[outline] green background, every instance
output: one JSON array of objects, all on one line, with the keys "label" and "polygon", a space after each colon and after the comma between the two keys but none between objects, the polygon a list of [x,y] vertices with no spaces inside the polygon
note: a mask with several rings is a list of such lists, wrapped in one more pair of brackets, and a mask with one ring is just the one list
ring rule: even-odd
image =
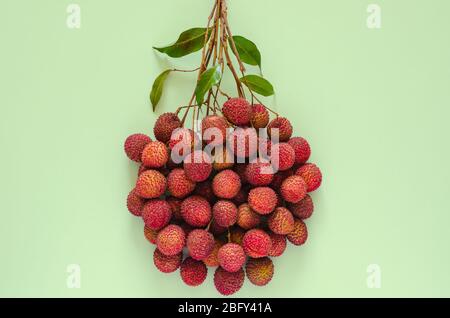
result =
[{"label": "green background", "polygon": [[[230,0],[230,22],[234,32],[252,39],[262,51],[264,75],[275,85],[276,97],[265,100],[294,123],[296,135],[307,137],[313,149],[312,161],[320,165],[324,175],[323,187],[314,193],[315,215],[307,222],[310,236],[306,245],[295,249],[290,246],[284,256],[275,260],[276,272],[272,281],[266,288],[258,288],[247,282],[236,296],[261,297],[359,296],[363,297],[400,296],[450,296],[449,222],[450,218],[449,182],[450,46],[448,35],[450,4],[447,0],[393,1],[331,0]],[[148,95],[153,79],[168,66],[192,68],[199,64],[199,53],[175,62],[154,52],[151,46],[171,43],[184,29],[205,24],[213,1],[205,0],[76,1],[81,7],[81,30],[67,29],[66,22],[68,1],[44,0],[3,0],[0,6],[0,84],[2,88],[0,96],[0,214],[0,296],[61,296],[192,297],[217,296],[212,281],[212,270],[202,287],[191,288],[184,285],[177,274],[162,275],[152,265],[152,247],[143,237],[141,220],[132,217],[126,210],[125,199],[135,180],[136,166],[128,161],[123,152],[123,140],[133,132],[150,133],[157,115],[187,103],[194,86],[194,74],[179,74],[170,77],[157,114],[151,112]],[[380,3],[382,10],[382,29],[368,29],[366,23],[368,3]],[[67,264],[79,264],[81,268],[81,289],[67,289]],[[381,289],[368,289],[366,268],[371,263],[381,267]]]}]

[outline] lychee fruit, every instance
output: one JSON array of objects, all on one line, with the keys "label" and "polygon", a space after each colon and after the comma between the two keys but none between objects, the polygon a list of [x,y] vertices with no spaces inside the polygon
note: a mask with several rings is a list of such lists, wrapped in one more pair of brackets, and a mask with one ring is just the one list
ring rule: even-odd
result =
[{"label": "lychee fruit", "polygon": [[203,140],[208,144],[215,146],[223,144],[226,139],[226,135],[228,124],[225,118],[221,116],[215,115],[210,115],[203,118],[201,125]]},{"label": "lychee fruit", "polygon": [[215,151],[213,158],[212,157],[213,163],[213,169],[217,171],[219,171],[232,168],[234,165],[234,158],[230,152],[227,148],[228,147],[219,147],[221,148],[216,148]]},{"label": "lychee fruit", "polygon": [[169,153],[165,144],[159,141],[152,141],[145,147],[142,153],[142,158],[141,160],[144,165],[150,168],[159,168],[164,166],[167,162],[169,158]]},{"label": "lychee fruit", "polygon": [[168,190],[173,197],[178,198],[183,198],[192,193],[196,187],[196,183],[192,181],[186,176],[185,169],[177,168],[172,170],[169,174],[167,178],[167,186]]},{"label": "lychee fruit", "polygon": [[142,153],[146,145],[151,142],[151,138],[144,134],[133,134],[126,138],[124,145],[124,149],[126,154],[129,159],[136,162],[140,162],[141,160]]},{"label": "lychee fruit", "polygon": [[251,184],[255,186],[263,186],[268,185],[272,182],[274,174],[272,167],[270,163],[260,159],[254,161],[248,164],[245,172],[246,180]]},{"label": "lychee fruit", "polygon": [[293,175],[285,179],[282,183],[280,190],[280,192],[284,200],[288,201],[286,202],[296,203],[303,199],[306,195],[307,186],[303,178],[297,175]]},{"label": "lychee fruit", "polygon": [[200,182],[204,181],[208,178],[211,173],[212,169],[212,161],[210,157],[204,152],[200,150],[196,150],[187,156],[184,160],[184,164],[183,166],[187,177],[191,180],[195,182]]},{"label": "lychee fruit", "polygon": [[272,246],[270,250],[269,251],[269,256],[273,257],[277,257],[282,255],[284,252],[286,248],[287,244],[285,235],[281,235],[270,232],[269,235],[271,240]]},{"label": "lychee fruit", "polygon": [[228,137],[228,146],[232,153],[239,158],[237,162],[241,164],[244,158],[248,158],[255,159],[257,154],[258,148],[258,137],[257,133],[255,129],[251,127],[244,127],[246,128],[237,127]]},{"label": "lychee fruit", "polygon": [[200,196],[194,195],[187,198],[182,202],[181,207],[181,213],[185,221],[190,225],[196,227],[203,227],[208,225],[211,219],[212,215],[211,208],[209,202],[204,198]]},{"label": "lychee fruit", "polygon": [[212,184],[213,192],[217,197],[227,199],[231,199],[237,195],[241,187],[240,177],[233,171],[228,169],[218,173],[214,178]]},{"label": "lychee fruit", "polygon": [[144,205],[142,212],[142,217],[146,226],[154,230],[159,230],[166,226],[169,222],[172,216],[172,211],[169,204],[166,200],[156,199],[151,200]]},{"label": "lychee fruit", "polygon": [[246,232],[241,228],[239,227],[233,227],[230,231],[230,242],[235,243],[242,246],[243,238]]},{"label": "lychee fruit", "polygon": [[155,265],[157,269],[164,273],[170,273],[175,271],[180,267],[182,260],[182,253],[177,254],[172,256],[167,256],[162,253],[157,249],[154,250],[153,257],[154,265]]},{"label": "lychee fruit", "polygon": [[288,234],[287,234],[286,238],[293,244],[298,246],[303,244],[306,242],[308,235],[306,224],[303,221],[299,219],[295,219],[293,231]]},{"label": "lychee fruit", "polygon": [[147,170],[140,175],[137,181],[135,190],[137,195],[144,198],[148,199],[157,198],[165,193],[166,187],[166,179],[163,174],[155,170]]},{"label": "lychee fruit", "polygon": [[226,200],[220,200],[214,204],[213,209],[213,216],[215,221],[219,226],[226,227],[232,226],[236,223],[238,212],[236,205],[230,201]]},{"label": "lychee fruit", "polygon": [[225,243],[222,241],[218,239],[216,239],[214,245],[214,247],[212,251],[203,261],[207,267],[216,267],[220,265],[218,258],[218,254],[219,250]]},{"label": "lychee fruit", "polygon": [[287,209],[283,207],[277,207],[273,213],[269,216],[268,221],[268,225],[271,231],[277,234],[285,235],[291,232],[294,228],[294,218],[291,212]]},{"label": "lychee fruit", "polygon": [[251,283],[258,286],[263,286],[269,283],[273,277],[274,271],[274,266],[272,260],[267,257],[263,257],[265,258],[251,259],[246,263],[246,274]]},{"label": "lychee fruit", "polygon": [[299,168],[296,172],[295,174],[301,176],[305,181],[307,185],[307,192],[311,192],[315,190],[320,187],[322,180],[322,175],[320,170],[315,164],[311,163],[307,163]]},{"label": "lychee fruit", "polygon": [[247,230],[250,229],[257,227],[260,223],[261,222],[261,218],[259,214],[253,211],[249,205],[249,204],[245,203],[241,205],[240,205],[238,209],[238,213],[237,224],[242,228]]},{"label": "lychee fruit", "polygon": [[182,220],[181,211],[181,204],[182,200],[179,199],[174,197],[167,197],[166,199],[171,209],[173,218],[176,220]]},{"label": "lychee fruit", "polygon": [[233,294],[240,290],[244,282],[245,276],[244,270],[242,268],[236,272],[229,272],[221,267],[217,267],[217,268],[214,274],[214,284],[218,292],[226,296]]},{"label": "lychee fruit", "polygon": [[303,138],[301,137],[292,137],[288,142],[289,145],[294,149],[295,155],[295,164],[303,164],[308,161],[309,158],[311,154],[311,151],[309,143]]},{"label": "lychee fruit", "polygon": [[278,117],[274,119],[268,124],[267,129],[268,135],[272,137],[273,139],[276,134],[276,130],[274,129],[278,129],[278,137],[280,142],[284,142],[289,140],[292,135],[293,129],[291,124],[289,120],[283,117]]},{"label": "lychee fruit", "polygon": [[272,181],[270,185],[272,188],[277,190],[281,188],[282,182],[288,177],[293,175],[294,173],[293,169],[289,169],[284,171],[279,171],[276,173],[275,173]]},{"label": "lychee fruit", "polygon": [[252,115],[252,108],[250,104],[246,100],[242,98],[232,98],[225,102],[222,108],[222,112],[229,122],[239,126],[248,125],[250,122]]},{"label": "lychee fruit", "polygon": [[200,142],[200,138],[195,134],[193,130],[185,128],[178,128],[174,130],[168,143],[168,145],[171,150],[171,159],[176,159],[179,163],[187,155],[193,151]]},{"label": "lychee fruit", "polygon": [[241,269],[244,264],[246,260],[246,256],[244,251],[242,247],[235,243],[227,243],[221,247],[218,253],[218,259],[221,267],[229,272],[236,272]]},{"label": "lychee fruit", "polygon": [[176,254],[180,253],[185,245],[186,238],[185,233],[181,227],[177,225],[172,224],[167,226],[158,233],[157,238],[156,244],[158,249],[165,255],[170,256],[176,255]]},{"label": "lychee fruit", "polygon": [[269,252],[271,248],[271,240],[268,234],[264,231],[260,229],[251,229],[245,233],[242,243],[245,253],[249,256],[253,258],[259,258],[263,257],[268,256]]},{"label": "lychee fruit", "polygon": [[214,246],[214,236],[206,230],[200,229],[193,229],[187,237],[187,241],[186,243],[189,254],[193,259],[198,260],[202,260],[209,256],[213,250]]},{"label": "lychee fruit", "polygon": [[288,170],[294,165],[295,161],[295,152],[293,148],[287,143],[279,143],[272,146],[271,151],[271,159],[272,165],[280,171]]},{"label": "lychee fruit", "polygon": [[275,208],[277,204],[278,200],[277,196],[274,190],[268,187],[258,187],[250,190],[248,198],[248,202],[251,208],[258,213],[263,215],[271,213]]},{"label": "lychee fruit", "polygon": [[252,110],[251,123],[253,127],[257,129],[266,127],[269,121],[269,114],[267,108],[260,104],[253,104],[252,106]]},{"label": "lychee fruit", "polygon": [[197,286],[203,283],[207,276],[207,268],[205,264],[201,261],[195,260],[191,257],[187,257],[181,264],[180,273],[182,279],[187,285],[192,286]]},{"label": "lychee fruit", "polygon": [[166,143],[170,140],[172,133],[175,129],[180,128],[182,125],[180,120],[176,114],[172,113],[165,113],[160,115],[155,124],[153,131],[156,139],[161,142]]},{"label": "lychee fruit", "polygon": [[130,213],[131,213],[136,216],[141,216],[142,212],[142,208],[143,208],[146,201],[146,200],[137,195],[135,189],[134,189],[129,192],[129,193],[127,197],[127,207]]},{"label": "lychee fruit", "polygon": [[294,216],[300,219],[304,220],[309,218],[312,214],[314,209],[314,205],[311,197],[308,193],[302,200],[297,203],[288,203],[288,207]]},{"label": "lychee fruit", "polygon": [[145,226],[144,227],[144,235],[145,237],[150,243],[155,244],[156,244],[157,240],[158,231],[150,229],[149,227]]}]

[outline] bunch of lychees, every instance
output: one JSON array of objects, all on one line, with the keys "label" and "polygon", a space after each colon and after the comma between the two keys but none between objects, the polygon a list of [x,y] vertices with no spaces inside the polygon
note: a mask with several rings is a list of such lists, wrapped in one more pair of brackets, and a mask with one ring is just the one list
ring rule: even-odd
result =
[{"label": "bunch of lychees", "polygon": [[272,278],[275,266],[270,258],[282,255],[288,241],[295,245],[305,244],[308,234],[304,220],[313,214],[313,203],[309,194],[320,186],[322,178],[319,168],[314,164],[308,162],[311,152],[308,142],[303,137],[292,137],[293,129],[289,120],[278,116],[270,121],[268,109],[260,104],[251,105],[245,98],[230,98],[222,105],[221,116],[217,113],[204,117],[196,130],[185,128],[176,113],[165,113],[159,117],[154,127],[154,140],[143,134],[133,134],[125,140],[125,152],[130,159],[140,163],[136,186],[128,195],[127,204],[129,212],[143,219],[145,237],[156,246],[153,256],[155,266],[162,272],[169,273],[179,270],[181,278],[187,285],[194,286],[202,284],[208,274],[208,267],[214,268],[214,285],[222,295],[231,295],[242,287],[246,276],[256,286],[266,285]]}]

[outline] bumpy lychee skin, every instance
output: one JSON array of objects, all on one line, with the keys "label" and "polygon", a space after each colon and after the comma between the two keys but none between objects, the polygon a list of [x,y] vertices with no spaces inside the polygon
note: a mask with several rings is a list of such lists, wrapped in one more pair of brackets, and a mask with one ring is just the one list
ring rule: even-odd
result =
[{"label": "bumpy lychee skin", "polygon": [[272,260],[267,257],[256,259],[251,259],[247,262],[246,267],[246,274],[251,283],[257,286],[263,286],[268,284],[271,280],[273,276],[274,272],[274,266]]},{"label": "bumpy lychee skin", "polygon": [[142,210],[146,201],[146,200],[137,195],[135,189],[134,189],[129,192],[129,193],[127,197],[127,207],[130,213],[131,213],[136,216],[141,216],[142,212]]},{"label": "bumpy lychee skin", "polygon": [[149,199],[156,198],[160,197],[165,192],[166,188],[166,179],[163,174],[155,170],[147,170],[140,175],[137,181],[135,191],[136,189],[136,194],[143,198]]},{"label": "bumpy lychee skin", "polygon": [[170,172],[167,178],[167,186],[168,190],[173,197],[178,198],[183,198],[192,193],[195,189],[196,183],[190,180],[185,174],[185,170],[180,168],[176,168]]},{"label": "bumpy lychee skin", "polygon": [[218,225],[223,227],[227,227],[231,226],[235,224],[237,220],[238,210],[235,204],[230,201],[226,200],[220,200],[214,204],[213,209],[213,216],[215,221]]},{"label": "bumpy lychee skin", "polygon": [[166,143],[170,140],[172,133],[174,130],[181,127],[181,122],[177,115],[173,113],[165,113],[158,117],[153,130],[156,139],[161,142]]},{"label": "bumpy lychee skin", "polygon": [[180,273],[182,279],[187,285],[192,286],[197,286],[203,283],[207,276],[207,269],[206,265],[202,262],[194,259],[188,256],[181,264]]},{"label": "bumpy lychee skin", "polygon": [[220,249],[225,243],[218,239],[216,239],[214,245],[214,247],[211,253],[204,259],[203,260],[204,264],[209,267],[216,267],[220,265],[218,258],[218,253]]},{"label": "bumpy lychee skin", "polygon": [[257,129],[266,127],[269,121],[269,114],[267,110],[263,105],[259,104],[256,104],[252,105],[252,112],[251,123],[253,127]]},{"label": "bumpy lychee skin", "polygon": [[271,231],[277,234],[285,235],[293,231],[294,227],[294,218],[291,212],[287,209],[283,207],[277,207],[273,213],[270,216],[268,220],[268,225]]},{"label": "bumpy lychee skin", "polygon": [[292,232],[291,232],[286,236],[289,241],[293,244],[298,246],[304,244],[306,241],[308,237],[308,233],[306,225],[303,221],[299,219],[295,219],[294,228]]},{"label": "bumpy lychee skin", "polygon": [[194,193],[203,197],[209,201],[210,203],[214,203],[216,200],[216,198],[212,188],[212,183],[208,180],[200,183],[197,183]]},{"label": "bumpy lychee skin", "polygon": [[311,154],[311,151],[309,143],[303,138],[301,137],[292,137],[288,142],[289,145],[294,148],[295,154],[295,164],[303,164],[307,162]]},{"label": "bumpy lychee skin", "polygon": [[248,164],[245,172],[246,180],[251,184],[255,186],[264,186],[268,185],[272,182],[274,174],[272,167],[270,163],[263,160],[258,159]]},{"label": "bumpy lychee skin", "polygon": [[214,156],[212,159],[213,161],[213,169],[217,171],[219,171],[227,169],[231,169],[234,165],[234,158],[230,151],[227,147],[223,147],[216,149]]},{"label": "bumpy lychee skin", "polygon": [[233,227],[230,231],[230,242],[235,243],[242,246],[243,238],[246,232],[241,228],[239,227]]},{"label": "bumpy lychee skin", "polygon": [[171,209],[173,218],[176,220],[182,220],[181,211],[181,206],[182,200],[174,197],[167,197],[166,199]]},{"label": "bumpy lychee skin", "polygon": [[124,149],[126,154],[129,159],[136,162],[140,162],[141,160],[142,153],[146,145],[151,142],[151,138],[146,135],[142,134],[133,134],[126,138],[124,145]]},{"label": "bumpy lychee skin", "polygon": [[229,272],[236,272],[240,270],[245,263],[246,259],[245,253],[242,247],[235,243],[228,243],[221,247],[218,253],[218,259],[221,267]]},{"label": "bumpy lychee skin", "polygon": [[269,252],[271,248],[271,240],[268,234],[262,230],[258,229],[253,229],[246,232],[243,238],[242,244],[245,252],[247,255],[253,258],[259,258],[263,257],[268,256]]},{"label": "bumpy lychee skin", "polygon": [[288,206],[289,209],[293,214],[296,217],[303,220],[308,219],[312,214],[314,210],[314,205],[311,197],[308,193],[303,200],[297,203],[289,203]]},{"label": "bumpy lychee skin", "polygon": [[267,128],[268,133],[269,137],[270,135],[273,139],[275,134],[275,129],[278,129],[279,139],[280,142],[284,142],[289,140],[292,135],[293,129],[291,124],[289,120],[283,117],[277,117],[270,122]]},{"label": "bumpy lychee skin", "polygon": [[244,282],[245,276],[244,270],[242,268],[236,272],[229,272],[222,268],[223,267],[218,267],[215,272],[214,277],[214,284],[218,292],[225,296],[231,295],[235,293],[240,290]]},{"label": "bumpy lychee skin", "polygon": [[181,227],[177,225],[172,224],[167,226],[158,233],[156,244],[158,249],[165,255],[170,256],[176,255],[176,254],[180,253],[185,245],[186,238],[185,233]]},{"label": "bumpy lychee skin", "polygon": [[156,248],[153,255],[153,259],[155,267],[160,271],[164,273],[170,273],[175,271],[180,267],[182,260],[182,253],[177,254],[172,256],[167,256],[162,253],[157,249]]},{"label": "bumpy lychee skin", "polygon": [[181,207],[181,213],[185,221],[190,225],[196,227],[203,227],[207,226],[211,219],[212,215],[211,208],[209,202],[204,198],[200,196],[194,195],[187,198],[182,202]]},{"label": "bumpy lychee skin", "polygon": [[145,226],[144,227],[144,235],[145,237],[150,243],[155,244],[156,244],[157,240],[158,231],[150,229],[149,227]]},{"label": "bumpy lychee skin", "polygon": [[166,226],[169,222],[172,216],[172,211],[168,202],[160,199],[154,199],[147,202],[143,208],[142,213],[142,217],[146,226],[154,230],[159,230]]},{"label": "bumpy lychee skin", "polygon": [[270,232],[269,235],[272,243],[272,247],[269,251],[269,256],[273,257],[277,257],[282,255],[284,252],[286,248],[287,244],[285,235],[281,235]]},{"label": "bumpy lychee skin", "polygon": [[256,227],[260,224],[261,220],[261,219],[260,215],[252,210],[250,206],[247,203],[241,204],[238,209],[238,213],[237,224],[242,228],[246,230],[251,229]]},{"label": "bumpy lychee skin", "polygon": [[214,146],[223,144],[226,139],[226,132],[228,127],[228,123],[224,117],[216,115],[210,115],[203,118],[202,123],[201,122],[203,140],[207,142],[206,143]]},{"label": "bumpy lychee skin", "polygon": [[167,162],[169,158],[169,153],[165,144],[161,142],[157,141],[152,141],[145,147],[143,151],[141,160],[144,165],[150,168],[159,168],[164,166]]},{"label": "bumpy lychee skin", "polygon": [[307,186],[305,182],[301,176],[294,175],[285,179],[281,185],[280,192],[284,200],[291,203],[296,203],[302,200],[306,195]]},{"label": "bumpy lychee skin", "polygon": [[257,132],[254,128],[250,127],[246,127],[242,128],[238,126],[228,137],[227,145],[232,153],[237,157],[241,159],[236,162],[242,162],[242,157],[243,158],[249,158],[253,159],[256,157],[258,149],[258,137]]},{"label": "bumpy lychee skin", "polygon": [[311,192],[315,190],[320,187],[322,180],[322,175],[320,170],[315,164],[311,163],[307,163],[299,168],[296,172],[296,175],[298,175],[302,177],[305,181],[307,185],[307,192]]},{"label": "bumpy lychee skin", "polygon": [[204,152],[200,150],[197,150],[185,157],[183,166],[187,177],[191,180],[195,182],[200,182],[204,181],[208,178],[211,173],[212,169],[212,161],[210,157]]},{"label": "bumpy lychee skin", "polygon": [[186,243],[189,254],[193,259],[198,260],[202,260],[209,256],[213,250],[214,246],[214,236],[206,230],[200,229],[193,229],[187,237],[187,243]]},{"label": "bumpy lychee skin", "polygon": [[268,187],[258,187],[250,190],[248,198],[248,202],[251,208],[258,213],[264,215],[271,213],[275,208],[278,201],[277,195],[274,190]]},{"label": "bumpy lychee skin", "polygon": [[170,139],[168,145],[171,151],[171,155],[172,159],[177,159],[178,162],[182,160],[185,156],[191,153],[196,146],[200,144],[200,139],[197,134],[195,134],[193,130],[186,128],[178,128],[173,131]]},{"label": "bumpy lychee skin", "polygon": [[279,171],[275,174],[271,183],[270,186],[277,191],[281,188],[282,183],[285,179],[294,174],[294,170],[293,169],[289,169],[284,171]]},{"label": "bumpy lychee skin", "polygon": [[227,119],[232,123],[239,126],[248,125],[250,122],[252,115],[252,108],[250,104],[246,100],[242,98],[232,98],[225,102],[222,108],[222,112]]},{"label": "bumpy lychee skin", "polygon": [[279,143],[272,146],[271,151],[271,161],[275,169],[276,167],[280,171],[284,171],[289,169],[294,166],[295,160],[295,152],[293,148],[287,143]]},{"label": "bumpy lychee skin", "polygon": [[213,179],[212,186],[214,193],[217,197],[227,199],[231,199],[237,195],[241,187],[241,182],[239,176],[233,171],[228,169],[218,173]]}]

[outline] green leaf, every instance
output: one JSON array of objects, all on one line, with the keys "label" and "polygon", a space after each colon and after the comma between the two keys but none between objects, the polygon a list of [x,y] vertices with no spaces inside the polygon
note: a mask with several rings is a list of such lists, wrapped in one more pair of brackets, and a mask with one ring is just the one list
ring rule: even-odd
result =
[{"label": "green leaf", "polygon": [[[185,56],[194,52],[198,51],[203,48],[205,40],[205,34],[207,30],[206,28],[192,28],[181,33],[178,39],[174,44],[164,47],[159,48],[155,47],[153,48],[172,57],[176,58]],[[208,28],[208,38],[208,40],[211,34],[212,28]]]},{"label": "green leaf", "polygon": [[251,90],[254,92],[264,96],[270,96],[274,94],[274,89],[271,83],[265,79],[257,75],[248,75],[241,78],[240,81],[244,84]]},{"label": "green leaf", "polygon": [[241,61],[247,64],[261,67],[261,56],[260,52],[255,44],[251,41],[241,36],[233,36],[233,39]]},{"label": "green leaf", "polygon": [[165,81],[171,71],[172,70],[166,70],[157,77],[154,82],[152,88],[150,95],[150,99],[152,104],[153,110],[154,112],[155,110],[157,105],[162,95],[162,93]]},{"label": "green leaf", "polygon": [[221,66],[217,65],[202,73],[196,87],[195,92],[197,103],[199,105],[203,104],[205,94],[215,85],[217,85],[220,81],[222,75],[221,72],[220,67]]}]

